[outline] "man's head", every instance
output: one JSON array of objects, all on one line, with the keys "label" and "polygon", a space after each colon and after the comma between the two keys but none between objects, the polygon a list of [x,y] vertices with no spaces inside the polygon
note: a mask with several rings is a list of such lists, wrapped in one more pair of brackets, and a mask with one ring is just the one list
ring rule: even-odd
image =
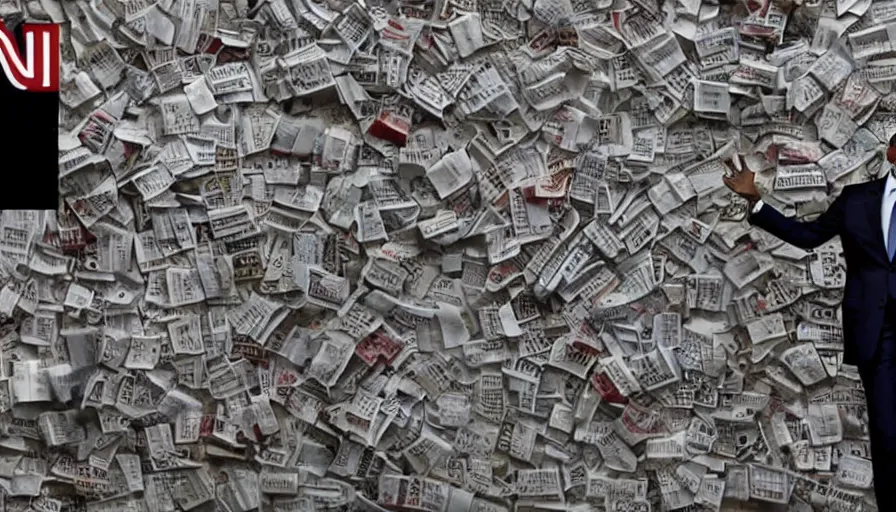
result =
[{"label": "man's head", "polygon": [[896,134],[894,134],[889,141],[887,152],[887,160],[892,164],[896,164]]}]

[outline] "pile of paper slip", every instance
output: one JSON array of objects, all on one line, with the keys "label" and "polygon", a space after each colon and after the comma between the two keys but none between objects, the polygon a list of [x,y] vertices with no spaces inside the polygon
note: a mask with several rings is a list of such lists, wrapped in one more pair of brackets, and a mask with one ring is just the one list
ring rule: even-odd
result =
[{"label": "pile of paper slip", "polygon": [[2,0],[0,15],[63,24],[60,162],[60,210],[0,213],[0,501],[3,511],[70,512],[428,511],[441,512],[794,510],[875,511],[864,396],[855,367],[843,364],[839,306],[845,273],[839,240],[810,253],[785,244],[746,223],[746,204],[723,187],[724,160],[742,152],[770,203],[789,214],[811,219],[847,184],[871,179],[883,170],[882,150],[896,129],[896,0],[779,1],[499,0]]}]

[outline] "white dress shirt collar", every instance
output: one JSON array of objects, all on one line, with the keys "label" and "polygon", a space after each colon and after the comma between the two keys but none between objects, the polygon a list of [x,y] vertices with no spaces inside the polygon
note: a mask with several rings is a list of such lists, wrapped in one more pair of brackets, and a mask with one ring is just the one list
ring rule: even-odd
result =
[{"label": "white dress shirt collar", "polygon": [[894,204],[896,204],[896,174],[892,163],[886,179],[881,205],[881,226],[883,234],[884,243],[884,247],[889,249],[891,244],[896,242],[889,240],[889,230]]},{"label": "white dress shirt collar", "polygon": [[896,191],[896,166],[890,163],[890,168],[886,180],[885,189],[884,193],[885,197],[891,194]]}]

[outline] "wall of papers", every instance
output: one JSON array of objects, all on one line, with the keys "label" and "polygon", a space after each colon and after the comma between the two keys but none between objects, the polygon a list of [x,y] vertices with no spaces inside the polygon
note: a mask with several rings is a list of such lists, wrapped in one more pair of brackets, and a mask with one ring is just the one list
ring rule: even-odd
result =
[{"label": "wall of papers", "polygon": [[766,203],[799,218],[813,218],[846,186],[884,173],[882,151],[896,127],[895,1],[503,0],[197,0],[1,1],[8,25],[20,19],[63,23],[63,81],[59,119],[61,204],[58,211],[3,211],[0,215],[0,414],[0,492],[4,510],[115,512],[224,511],[422,510],[430,512],[752,510],[875,510],[864,397],[855,367],[843,364],[839,305],[845,272],[839,240],[809,252],[784,244],[746,223],[747,204],[724,188],[725,162],[739,152],[756,175]]}]

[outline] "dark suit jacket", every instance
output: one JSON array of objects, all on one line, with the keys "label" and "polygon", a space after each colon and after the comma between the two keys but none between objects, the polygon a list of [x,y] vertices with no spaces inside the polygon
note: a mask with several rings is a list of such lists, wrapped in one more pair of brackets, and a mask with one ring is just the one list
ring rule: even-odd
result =
[{"label": "dark suit jacket", "polygon": [[815,248],[836,236],[840,236],[847,267],[847,277],[842,307],[845,353],[843,362],[864,366],[871,362],[875,355],[884,319],[885,309],[889,297],[896,297],[896,264],[888,259],[883,237],[881,213],[882,197],[886,178],[865,183],[847,186],[826,212],[812,222],[802,222],[786,217],[766,203],[757,214],[750,215],[750,222],[790,244],[805,249]]}]

